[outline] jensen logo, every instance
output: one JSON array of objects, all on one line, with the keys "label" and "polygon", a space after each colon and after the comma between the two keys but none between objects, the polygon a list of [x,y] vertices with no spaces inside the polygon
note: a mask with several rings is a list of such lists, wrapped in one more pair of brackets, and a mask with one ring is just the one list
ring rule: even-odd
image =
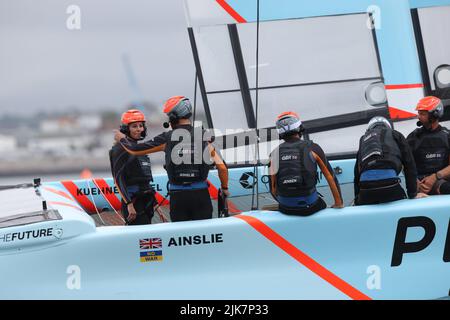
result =
[{"label": "jensen logo", "polygon": [[285,179],[283,182],[283,184],[288,184],[297,183],[297,179]]}]

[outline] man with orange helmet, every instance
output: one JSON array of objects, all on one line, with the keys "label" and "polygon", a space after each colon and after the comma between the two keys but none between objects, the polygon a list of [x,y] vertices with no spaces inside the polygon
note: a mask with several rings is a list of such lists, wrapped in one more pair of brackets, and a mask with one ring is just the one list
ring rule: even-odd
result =
[{"label": "man with orange helmet", "polygon": [[279,211],[287,214],[307,216],[327,207],[323,199],[319,196],[316,189],[317,177],[317,165],[326,178],[332,192],[335,201],[334,208],[342,208],[343,204],[342,197],[338,182],[333,170],[326,157],[321,147],[311,141],[306,141],[301,139],[304,128],[296,112],[284,112],[277,117],[276,126],[279,136],[284,142],[275,149],[270,155],[270,160],[269,164],[270,172],[270,191],[279,204]]},{"label": "man with orange helmet", "polygon": [[[122,197],[122,213],[128,225],[135,225],[150,224],[154,213],[155,193],[150,183],[153,181],[150,159],[146,155],[135,156],[128,154],[120,144],[116,143],[110,151],[110,158],[112,174],[116,185]],[[132,109],[122,114],[120,130],[124,135],[125,139],[131,144],[135,145],[140,140],[145,139],[146,133],[145,116],[140,110]]]},{"label": "man with orange helmet", "polygon": [[[170,125],[172,130],[165,132],[142,144],[132,144],[118,131],[115,135],[115,140],[119,142],[126,151],[133,155],[143,155],[161,151],[165,151],[165,168],[168,174],[170,198],[170,215],[172,221],[198,220],[212,218],[213,209],[208,188],[207,178],[211,164],[217,167],[223,193],[228,196],[228,169],[219,154],[211,143],[203,140],[203,130],[199,128],[194,128],[191,123],[192,107],[189,99],[183,96],[175,96],[167,100],[163,110],[169,118],[169,123],[163,124],[167,129]],[[200,132],[194,132],[199,129]]]},{"label": "man with orange helmet", "polygon": [[442,102],[439,98],[432,96],[428,96],[419,101],[416,108],[418,112],[418,128],[408,135],[407,139],[413,154],[416,163],[418,174],[418,187],[421,192],[428,194],[450,194],[450,183],[446,179],[450,178],[450,133],[448,129],[440,125],[439,121],[444,114],[444,107]]}]

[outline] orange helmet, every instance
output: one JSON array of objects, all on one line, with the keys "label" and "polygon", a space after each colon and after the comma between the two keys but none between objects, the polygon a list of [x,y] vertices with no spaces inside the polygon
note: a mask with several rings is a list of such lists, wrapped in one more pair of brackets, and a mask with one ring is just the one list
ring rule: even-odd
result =
[{"label": "orange helmet", "polygon": [[284,112],[279,115],[278,114],[277,120],[278,120],[285,117],[294,117],[298,119],[299,119],[299,115],[295,112],[291,111],[287,111],[285,112]]},{"label": "orange helmet", "polygon": [[130,123],[137,122],[144,122],[146,121],[145,116],[142,112],[136,109],[132,109],[123,113],[121,117],[121,123],[125,125],[129,125]]},{"label": "orange helmet", "polygon": [[283,138],[286,134],[291,133],[300,133],[305,130],[304,129],[299,117],[298,114],[292,111],[287,111],[289,112],[284,112],[280,114],[277,118],[276,123],[276,128],[280,136],[280,138]]},{"label": "orange helmet", "polygon": [[129,124],[130,124],[134,122],[143,122],[144,124],[144,129],[141,133],[141,135],[140,139],[144,139],[146,137],[147,133],[147,129],[145,124],[146,118],[145,120],[145,115],[140,111],[136,109],[132,109],[127,111],[122,114],[121,121],[120,132],[124,133],[125,135],[130,136],[130,131]]},{"label": "orange helmet", "polygon": [[183,118],[190,118],[192,114],[192,106],[188,98],[181,96],[175,96],[170,98],[165,102],[163,112],[169,116],[169,120],[172,121]]},{"label": "orange helmet", "polygon": [[442,117],[444,113],[444,109],[442,101],[438,98],[433,96],[427,96],[420,100],[417,105],[416,108],[417,111],[428,111],[431,116],[438,119]]}]

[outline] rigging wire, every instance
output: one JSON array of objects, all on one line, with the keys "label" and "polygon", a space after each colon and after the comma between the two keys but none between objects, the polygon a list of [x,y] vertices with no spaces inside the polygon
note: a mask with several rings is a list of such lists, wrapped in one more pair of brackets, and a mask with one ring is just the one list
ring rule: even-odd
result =
[{"label": "rigging wire", "polygon": [[[94,198],[92,194],[92,192],[89,192],[90,197],[96,211],[97,215],[101,221],[104,227],[106,224],[102,218],[99,212],[95,202]],[[87,185],[88,185],[88,189],[91,189],[90,183],[90,179],[86,179]],[[95,183],[94,184],[95,186]]]},{"label": "rigging wire", "polygon": [[[257,0],[257,8],[256,39],[256,78],[255,95],[256,95],[255,102],[255,131],[256,135],[255,154],[255,162],[253,170],[254,177],[254,181],[252,189],[252,210],[259,210],[259,200],[258,196],[259,192],[259,172],[258,168],[259,162],[259,144],[258,121],[258,115],[259,107],[258,109],[259,89],[259,36],[260,14],[260,2],[261,1]],[[256,207],[255,204],[255,186],[256,188]]]},{"label": "rigging wire", "polygon": [[193,126],[195,126],[196,114],[197,96],[197,91],[198,75],[197,70],[195,73],[194,96],[193,120]]},{"label": "rigging wire", "polygon": [[102,190],[95,180],[94,178],[93,181],[96,186],[99,190],[100,192],[103,196],[106,201],[113,210],[117,216],[121,219],[124,224],[126,224],[126,222],[122,216],[122,215],[118,213],[118,212],[111,203],[106,196],[106,195]]}]

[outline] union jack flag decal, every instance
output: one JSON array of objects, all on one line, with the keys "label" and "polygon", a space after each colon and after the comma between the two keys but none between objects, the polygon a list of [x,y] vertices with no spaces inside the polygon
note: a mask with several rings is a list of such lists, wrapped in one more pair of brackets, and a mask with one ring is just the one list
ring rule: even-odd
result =
[{"label": "union jack flag decal", "polygon": [[161,249],[162,247],[162,242],[161,238],[149,238],[147,239],[141,239],[139,240],[140,250],[157,249]]}]

